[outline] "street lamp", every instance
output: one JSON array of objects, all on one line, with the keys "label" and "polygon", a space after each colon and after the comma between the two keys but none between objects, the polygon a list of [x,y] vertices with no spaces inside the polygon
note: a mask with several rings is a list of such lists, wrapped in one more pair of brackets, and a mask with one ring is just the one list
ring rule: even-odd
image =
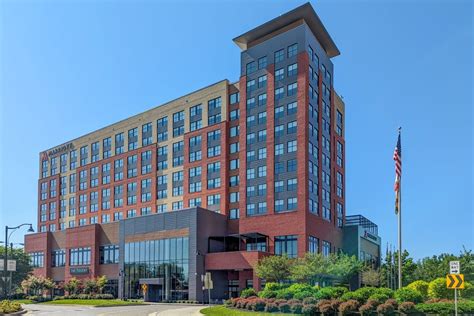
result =
[{"label": "street lamp", "polygon": [[25,223],[15,227],[11,227],[5,226],[5,246],[4,267],[4,274],[3,272],[4,278],[3,282],[4,288],[4,297],[7,298],[8,294],[6,283],[7,273],[8,252],[8,241],[9,237],[8,233],[10,229],[11,230],[13,231],[9,234],[11,235],[15,231],[20,228],[24,226],[28,226],[29,224],[29,228],[27,232],[34,232],[34,230],[32,226],[32,224]]}]

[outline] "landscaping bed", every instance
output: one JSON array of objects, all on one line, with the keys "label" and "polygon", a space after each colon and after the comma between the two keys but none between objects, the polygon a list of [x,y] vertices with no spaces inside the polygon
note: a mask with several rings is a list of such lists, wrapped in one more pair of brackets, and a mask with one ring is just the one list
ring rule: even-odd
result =
[{"label": "landscaping bed", "polygon": [[116,299],[61,299],[57,300],[42,302],[38,304],[59,305],[83,305],[99,307],[124,306],[139,305],[145,304],[143,301],[135,300],[134,301],[130,300],[125,301]]},{"label": "landscaping bed", "polygon": [[5,300],[4,300],[0,302],[0,314],[9,314],[16,313],[22,311],[22,309],[21,304],[15,301]]}]

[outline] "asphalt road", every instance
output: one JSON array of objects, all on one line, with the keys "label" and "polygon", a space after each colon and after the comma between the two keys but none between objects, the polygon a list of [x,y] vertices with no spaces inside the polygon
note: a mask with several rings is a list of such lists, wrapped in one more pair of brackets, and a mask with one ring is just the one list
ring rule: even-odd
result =
[{"label": "asphalt road", "polygon": [[195,316],[200,315],[199,310],[204,306],[195,306],[175,304],[160,304],[144,305],[128,306],[106,307],[97,307],[73,305],[58,305],[36,304],[27,304],[22,306],[28,311],[25,315],[61,315],[74,316],[78,315],[95,316],[125,316],[129,315],[136,316],[173,316],[177,315],[190,316]]}]

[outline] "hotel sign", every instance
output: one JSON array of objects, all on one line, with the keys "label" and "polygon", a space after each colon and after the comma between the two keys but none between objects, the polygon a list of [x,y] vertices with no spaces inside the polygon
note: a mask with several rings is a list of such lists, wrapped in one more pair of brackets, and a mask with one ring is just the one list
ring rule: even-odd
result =
[{"label": "hotel sign", "polygon": [[89,274],[89,268],[87,267],[71,267],[70,270],[70,274],[73,275],[82,275]]},{"label": "hotel sign", "polygon": [[59,154],[64,152],[68,152],[73,149],[74,149],[74,146],[72,142],[64,145],[60,146],[48,151],[43,152],[41,155],[41,160],[46,160],[50,157],[55,156]]},{"label": "hotel sign", "polygon": [[370,233],[366,231],[364,233],[364,237],[367,238],[371,239],[375,241],[377,241],[377,237]]}]

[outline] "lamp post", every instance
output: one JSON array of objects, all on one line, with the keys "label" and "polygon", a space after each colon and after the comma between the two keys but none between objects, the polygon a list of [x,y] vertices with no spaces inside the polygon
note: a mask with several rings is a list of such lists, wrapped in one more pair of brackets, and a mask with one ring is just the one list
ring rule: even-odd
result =
[{"label": "lamp post", "polygon": [[6,284],[7,274],[8,253],[8,241],[9,237],[8,233],[10,229],[11,230],[13,231],[9,234],[11,235],[15,231],[20,228],[24,226],[29,226],[29,228],[27,232],[34,232],[34,230],[32,226],[32,224],[25,223],[14,227],[5,226],[5,251],[4,256],[4,272],[3,274],[4,278],[3,282],[4,288],[4,297],[7,298],[8,296],[8,292]]}]

